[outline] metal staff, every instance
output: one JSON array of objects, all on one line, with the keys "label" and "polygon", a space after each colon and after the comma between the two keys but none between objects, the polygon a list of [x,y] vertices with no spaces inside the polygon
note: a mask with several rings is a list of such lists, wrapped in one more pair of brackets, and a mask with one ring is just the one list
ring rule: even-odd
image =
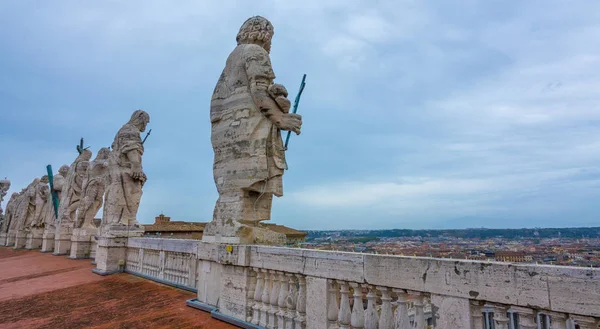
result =
[{"label": "metal staff", "polygon": [[[299,91],[295,99],[292,113],[296,113],[298,108],[298,106],[302,92],[303,92],[305,85],[306,74],[304,74],[301,83]],[[288,150],[288,145],[291,134],[291,131],[288,131],[286,139],[284,146],[284,150]]]},{"label": "metal staff", "polygon": [[150,134],[152,130],[151,128],[147,133],[142,142],[143,145]]},{"label": "metal staff", "polygon": [[54,213],[56,218],[58,219],[58,212],[59,204],[58,195],[55,189],[54,190],[53,180],[53,176],[52,169],[51,165],[47,165],[47,170],[48,176],[51,195],[54,208]]},{"label": "metal staff", "polygon": [[83,151],[90,148],[89,147],[89,146],[85,148],[84,147],[84,140],[82,137],[80,140],[80,144],[76,146],[76,148],[79,154],[82,154]]}]

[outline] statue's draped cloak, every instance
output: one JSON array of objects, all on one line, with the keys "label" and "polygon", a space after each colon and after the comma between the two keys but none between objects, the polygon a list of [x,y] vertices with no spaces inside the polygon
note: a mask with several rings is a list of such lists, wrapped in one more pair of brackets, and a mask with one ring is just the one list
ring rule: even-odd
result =
[{"label": "statue's draped cloak", "polygon": [[119,223],[127,225],[137,224],[136,216],[142,194],[142,183],[138,180],[134,180],[131,176],[132,172],[131,163],[127,155],[129,152],[134,151],[139,153],[141,159],[144,149],[140,135],[140,131],[132,123],[126,123],[118,132],[111,147],[112,151],[109,157],[109,179],[109,183],[106,189],[103,217],[103,221],[109,224],[115,224]]},{"label": "statue's draped cloak", "polygon": [[261,112],[254,102],[251,92],[250,84],[257,84],[264,93],[263,97],[268,97],[267,88],[275,77],[268,53],[260,46],[253,44],[243,44],[237,46],[228,57],[226,65],[216,86],[211,101],[211,112],[212,134],[211,139],[214,152],[214,177],[217,188],[220,194],[237,191],[242,189],[273,194],[283,196],[282,177],[285,167],[285,157],[280,130]]}]

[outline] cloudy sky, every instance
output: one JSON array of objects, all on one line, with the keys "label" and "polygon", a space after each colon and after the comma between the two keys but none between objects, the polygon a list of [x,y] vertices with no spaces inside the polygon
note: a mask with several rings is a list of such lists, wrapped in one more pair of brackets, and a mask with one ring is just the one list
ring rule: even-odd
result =
[{"label": "cloudy sky", "polygon": [[600,222],[600,2],[463,0],[458,2],[382,0],[160,1],[19,1],[0,2],[0,175],[12,179],[14,192],[45,173],[45,165],[70,164],[77,155],[75,146],[82,136],[94,152],[111,144],[116,132],[139,107],[150,113],[152,133],[146,144],[143,167],[149,177],[138,216],[141,223],[150,223],[161,211],[177,220],[210,221],[217,195],[212,176],[213,153],[210,141],[209,105],[211,94],[243,20],[253,15],[264,15],[276,26],[271,57],[277,78],[294,95],[304,72],[308,82],[299,109],[304,121],[302,136],[293,136],[287,153],[289,169],[284,176],[285,196],[274,201],[273,222],[303,229],[327,229],[599,226]]}]

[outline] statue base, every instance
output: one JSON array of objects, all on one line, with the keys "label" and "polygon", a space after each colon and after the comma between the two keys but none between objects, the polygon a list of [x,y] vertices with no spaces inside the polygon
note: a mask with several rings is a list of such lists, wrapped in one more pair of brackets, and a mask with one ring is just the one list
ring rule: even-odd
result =
[{"label": "statue base", "polygon": [[69,223],[62,223],[62,225],[56,228],[55,237],[54,250],[53,255],[57,256],[62,255],[69,255],[71,247],[72,227],[73,224]]},{"label": "statue base", "polygon": [[[97,250],[97,241],[98,237],[95,235],[91,237],[90,248],[90,254],[89,258],[93,260],[95,259]],[[95,263],[94,264],[95,266]]]},{"label": "statue base", "polygon": [[46,229],[43,234],[42,237],[42,241],[41,252],[53,252],[54,250],[55,238],[54,229],[50,230]]},{"label": "statue base", "polygon": [[20,230],[16,232],[14,245],[13,248],[14,249],[23,249],[26,247],[27,237],[27,232],[23,230]]},{"label": "statue base", "polygon": [[128,238],[133,237],[142,237],[144,234],[144,228],[139,225],[126,226],[124,225],[105,225],[100,228],[97,243],[97,248],[95,258],[96,267],[93,272],[100,275],[108,275],[121,272],[123,271],[126,259],[126,254]]},{"label": "statue base", "polygon": [[71,239],[70,259],[83,259],[90,258],[91,248],[91,241],[93,237],[97,232],[97,229],[92,227],[93,228],[78,228],[74,229],[72,234]]},{"label": "statue base", "polygon": [[27,234],[26,249],[30,250],[39,249],[41,248],[44,230],[40,228],[32,228],[32,230]]},{"label": "statue base", "polygon": [[6,233],[0,233],[0,246],[6,246],[7,242],[7,240],[8,234]]},{"label": "statue base", "polygon": [[284,245],[287,239],[285,234],[274,231],[259,223],[255,225],[249,225],[236,222],[232,224],[221,225],[216,221],[212,221],[206,225],[202,239],[203,242],[212,243],[235,244],[250,244],[273,245]]},{"label": "statue base", "polygon": [[7,233],[6,247],[10,247],[14,246],[15,242],[16,234],[16,232],[12,231],[14,232],[11,232]]}]

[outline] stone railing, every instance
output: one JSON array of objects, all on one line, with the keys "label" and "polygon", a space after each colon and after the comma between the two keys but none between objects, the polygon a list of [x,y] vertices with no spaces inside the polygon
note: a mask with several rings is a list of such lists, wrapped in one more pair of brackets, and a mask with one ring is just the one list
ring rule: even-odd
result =
[{"label": "stone railing", "polygon": [[555,329],[597,329],[600,316],[600,270],[596,269],[440,259],[392,256],[259,246],[211,244],[188,240],[134,238],[129,241],[126,270],[162,282],[197,290],[199,304],[208,305],[227,317],[247,322],[255,327],[293,329],[349,328],[382,329],[470,328],[475,329]]},{"label": "stone railing", "polygon": [[152,280],[175,286],[192,291],[197,291],[196,287],[197,249],[197,241],[191,240],[155,239],[148,241],[148,239],[133,239],[129,239],[125,263],[125,271],[129,273],[145,277]]}]

